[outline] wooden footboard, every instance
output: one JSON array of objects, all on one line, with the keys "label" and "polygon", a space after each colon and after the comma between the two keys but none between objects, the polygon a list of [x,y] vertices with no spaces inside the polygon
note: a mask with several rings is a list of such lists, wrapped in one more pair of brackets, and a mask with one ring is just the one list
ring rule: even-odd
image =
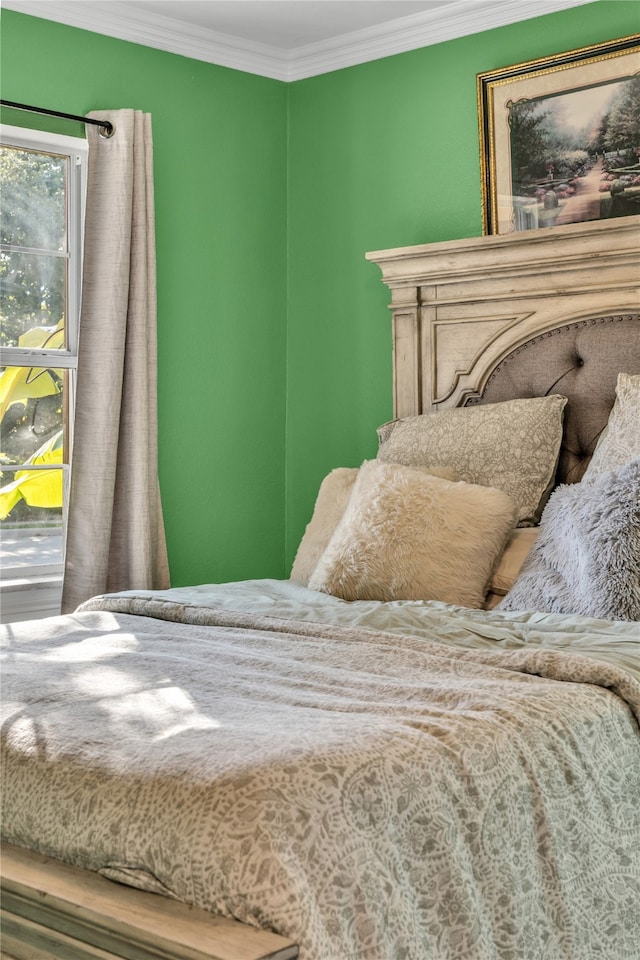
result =
[{"label": "wooden footboard", "polygon": [[284,937],[216,916],[173,900],[117,884],[94,873],[59,862],[14,845],[2,844],[1,853],[2,933],[0,957],[9,960],[123,960],[295,960],[298,956],[298,947]]}]

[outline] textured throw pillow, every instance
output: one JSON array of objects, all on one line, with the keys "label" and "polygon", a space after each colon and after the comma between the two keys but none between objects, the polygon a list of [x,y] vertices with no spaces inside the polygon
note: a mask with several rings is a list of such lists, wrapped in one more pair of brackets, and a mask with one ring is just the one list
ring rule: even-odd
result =
[{"label": "textured throw pillow", "polygon": [[498,607],[502,610],[523,610],[581,615],[616,620],[640,620],[640,458],[630,463],[575,484],[558,487],[551,496],[544,512],[538,538],[524,564],[515,585]]},{"label": "textured throw pillow", "polygon": [[539,533],[539,527],[527,527],[525,528],[516,528],[512,533],[503,553],[500,558],[496,567],[493,571],[489,588],[492,593],[503,595],[507,594],[514,584],[522,566]]},{"label": "textured throw pillow", "polygon": [[620,373],[617,380],[615,401],[609,417],[608,423],[599,440],[583,478],[591,478],[629,462],[640,455],[640,375]]},{"label": "textured throw pillow", "polygon": [[460,480],[497,488],[507,493],[518,506],[518,522],[520,526],[536,525],[553,484],[561,445],[563,417],[566,398],[556,394],[547,397],[515,400],[442,411],[437,413],[401,419],[382,426],[378,432],[380,442],[378,460],[414,466],[435,462],[451,464]]},{"label": "textured throw pillow", "polygon": [[310,588],[349,600],[437,600],[477,608],[482,606],[491,571],[515,523],[516,509],[509,497],[501,491],[487,487],[442,479],[415,468],[366,460],[360,469],[344,514],[308,583]]},{"label": "textured throw pillow", "polygon": [[[290,575],[290,579],[306,585],[320,558],[327,546],[336,527],[343,515],[360,468],[335,468],[323,479],[316,499],[313,514],[299,545]],[[436,466],[424,468],[424,472],[451,480],[456,480],[453,470],[447,467]]]}]

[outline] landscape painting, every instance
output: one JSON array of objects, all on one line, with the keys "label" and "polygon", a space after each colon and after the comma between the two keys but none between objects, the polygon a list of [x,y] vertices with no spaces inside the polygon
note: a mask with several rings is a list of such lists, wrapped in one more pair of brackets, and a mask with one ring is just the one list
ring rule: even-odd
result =
[{"label": "landscape painting", "polygon": [[506,233],[640,213],[640,36],[613,42],[616,48],[574,51],[531,64],[518,65],[478,76],[483,184],[483,225],[485,233]]}]

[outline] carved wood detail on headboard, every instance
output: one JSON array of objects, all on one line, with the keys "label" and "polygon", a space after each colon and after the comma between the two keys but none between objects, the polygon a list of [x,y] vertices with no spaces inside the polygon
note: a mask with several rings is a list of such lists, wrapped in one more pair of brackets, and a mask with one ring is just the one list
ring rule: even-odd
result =
[{"label": "carved wood detail on headboard", "polygon": [[394,359],[394,417],[412,416],[462,404],[470,397],[481,395],[494,368],[515,348],[538,334],[575,321],[637,311],[640,300],[640,215],[516,233],[415,246],[368,253],[366,258],[380,266],[384,283],[390,288],[392,296]]}]

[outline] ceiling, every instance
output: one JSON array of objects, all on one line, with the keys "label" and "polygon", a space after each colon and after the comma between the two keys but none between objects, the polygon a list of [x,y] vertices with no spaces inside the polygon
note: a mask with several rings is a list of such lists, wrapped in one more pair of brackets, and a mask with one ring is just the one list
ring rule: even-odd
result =
[{"label": "ceiling", "polygon": [[282,80],[295,80],[387,56],[579,5],[590,0],[2,0],[2,7],[198,59]]},{"label": "ceiling", "polygon": [[149,12],[225,34],[269,45],[287,51],[416,14],[443,8],[449,0],[203,0],[202,0],[140,0],[126,3],[129,9]]}]

